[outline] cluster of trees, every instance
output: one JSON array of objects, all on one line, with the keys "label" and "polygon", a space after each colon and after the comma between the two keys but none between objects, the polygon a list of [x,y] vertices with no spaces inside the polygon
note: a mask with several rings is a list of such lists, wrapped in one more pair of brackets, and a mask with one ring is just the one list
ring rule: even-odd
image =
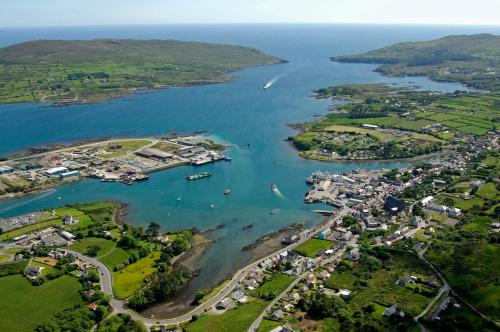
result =
[{"label": "cluster of trees", "polygon": [[134,309],[139,310],[144,308],[153,303],[160,302],[175,294],[185,283],[191,276],[191,271],[182,265],[177,265],[171,266],[165,263],[161,263],[157,268],[157,272],[148,278],[146,287],[135,294],[127,301],[127,305]]},{"label": "cluster of trees", "polygon": [[123,332],[147,332],[148,330],[144,324],[140,321],[135,321],[128,315],[119,313],[120,314],[112,316],[106,319],[99,324],[96,330],[98,332],[110,332],[114,331]]}]

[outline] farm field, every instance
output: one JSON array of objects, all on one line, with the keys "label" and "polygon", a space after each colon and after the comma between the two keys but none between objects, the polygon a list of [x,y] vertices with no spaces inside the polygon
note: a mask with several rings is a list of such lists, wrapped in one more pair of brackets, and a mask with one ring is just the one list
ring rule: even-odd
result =
[{"label": "farm field", "polygon": [[154,265],[156,261],[160,256],[160,252],[156,251],[148,256],[143,258],[119,271],[113,273],[113,290],[117,298],[123,299],[133,295],[136,291],[142,287],[144,279],[155,271]]},{"label": "farm field", "polygon": [[46,282],[40,286],[32,286],[30,282],[22,275],[15,275],[0,278],[0,315],[0,331],[33,331],[37,325],[46,321],[55,314],[67,308],[83,303],[78,291],[81,287],[76,278],[69,276],[63,276],[51,281]]},{"label": "farm field", "polygon": [[291,284],[294,279],[294,277],[281,273],[275,273],[270,277],[271,279],[267,281],[261,286],[253,290],[248,293],[252,296],[260,298],[264,298],[268,300],[277,296],[283,291]]}]

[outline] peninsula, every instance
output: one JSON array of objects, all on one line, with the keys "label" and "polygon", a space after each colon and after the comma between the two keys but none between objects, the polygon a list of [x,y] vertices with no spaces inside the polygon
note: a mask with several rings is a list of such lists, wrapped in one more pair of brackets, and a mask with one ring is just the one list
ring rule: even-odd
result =
[{"label": "peninsula", "polygon": [[98,39],[94,40],[36,40],[0,48],[0,103],[10,103],[48,101],[59,101],[65,104],[96,102],[131,93],[139,89],[148,89],[179,85],[201,84],[226,82],[230,80],[226,73],[254,66],[275,64],[285,61],[266,54],[258,49],[238,46],[167,40]]},{"label": "peninsula", "polygon": [[222,160],[231,160],[221,153],[227,146],[219,144],[203,136],[180,136],[178,137],[151,137],[103,140],[90,143],[85,143],[34,154],[27,154],[21,153],[22,157],[14,157],[0,163],[0,199],[7,199],[44,190],[66,183],[85,178],[96,178],[103,182],[120,182],[130,185],[137,181],[148,180],[147,173],[184,165],[198,166]]},{"label": "peninsula", "polygon": [[303,133],[289,139],[305,158],[328,161],[351,160],[389,160],[414,158],[428,155],[457,144],[462,144],[473,136],[483,136],[498,129],[500,94],[498,84],[500,57],[500,37],[489,35],[474,35],[470,36],[452,36],[428,42],[398,44],[359,55],[335,57],[334,61],[351,62],[384,63],[376,70],[388,75],[427,75],[433,79],[460,82],[483,90],[461,91],[446,94],[409,88],[401,88],[377,84],[347,84],[315,90],[317,98],[328,98],[338,101],[332,113],[314,122],[294,126]]}]

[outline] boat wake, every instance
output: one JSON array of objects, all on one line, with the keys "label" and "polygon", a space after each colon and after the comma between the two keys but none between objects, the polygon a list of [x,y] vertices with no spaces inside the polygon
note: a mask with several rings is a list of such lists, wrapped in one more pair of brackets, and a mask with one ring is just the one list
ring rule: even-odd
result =
[{"label": "boat wake", "polygon": [[0,213],[4,213],[10,210],[23,206],[32,202],[48,196],[53,194],[57,191],[55,189],[51,189],[41,194],[34,198],[28,200],[21,203],[10,206],[1,210],[0,209]]},{"label": "boat wake", "polygon": [[273,188],[272,190],[277,196],[281,198],[285,198],[285,197],[281,191],[276,187],[277,188]]}]

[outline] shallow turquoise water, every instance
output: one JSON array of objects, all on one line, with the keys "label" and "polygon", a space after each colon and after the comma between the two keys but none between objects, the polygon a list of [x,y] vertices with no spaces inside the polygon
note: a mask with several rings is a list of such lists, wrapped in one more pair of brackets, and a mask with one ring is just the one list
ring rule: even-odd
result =
[{"label": "shallow turquoise water", "polygon": [[[165,38],[231,43],[257,47],[290,61],[286,64],[248,69],[232,74],[236,79],[233,83],[169,89],[131,96],[94,105],[81,105],[62,108],[41,108],[39,104],[0,105],[0,154],[10,153],[29,146],[93,138],[152,135],[175,131],[186,133],[204,129],[211,135],[232,145],[228,153],[234,161],[203,166],[197,170],[210,170],[214,176],[204,180],[189,182],[183,176],[193,171],[192,167],[183,167],[152,174],[149,181],[129,186],[87,180],[57,188],[56,192],[0,202],[0,216],[9,216],[74,202],[114,199],[131,204],[127,221],[145,225],[152,221],[157,222],[166,230],[195,227],[207,229],[223,223],[226,227],[212,235],[219,240],[201,259],[201,276],[195,278],[183,296],[190,297],[195,289],[213,285],[250,259],[240,249],[262,235],[299,220],[315,223],[321,219],[303,205],[304,179],[315,170],[346,171],[357,168],[401,167],[403,163],[328,164],[300,159],[284,139],[295,132],[285,125],[310,120],[317,114],[326,114],[330,102],[310,98],[311,90],[345,82],[381,82],[415,85],[434,90],[451,91],[458,89],[459,85],[432,82],[424,78],[386,78],[372,72],[374,66],[369,65],[332,63],[329,56],[359,52],[391,44],[398,41],[430,39],[452,33],[477,32],[473,27],[441,27],[437,28],[346,26],[244,26],[186,26],[52,29],[26,30],[7,30],[0,35],[0,46],[37,38],[92,38],[96,37]],[[260,86],[274,77],[281,77],[269,90],[263,90]],[[277,195],[270,190],[271,183],[276,183],[282,195]],[[252,230],[242,231],[242,226],[254,223]],[[232,188],[232,194],[226,197],[223,193],[224,188]],[[279,209],[279,213],[269,214],[272,209]]]}]

